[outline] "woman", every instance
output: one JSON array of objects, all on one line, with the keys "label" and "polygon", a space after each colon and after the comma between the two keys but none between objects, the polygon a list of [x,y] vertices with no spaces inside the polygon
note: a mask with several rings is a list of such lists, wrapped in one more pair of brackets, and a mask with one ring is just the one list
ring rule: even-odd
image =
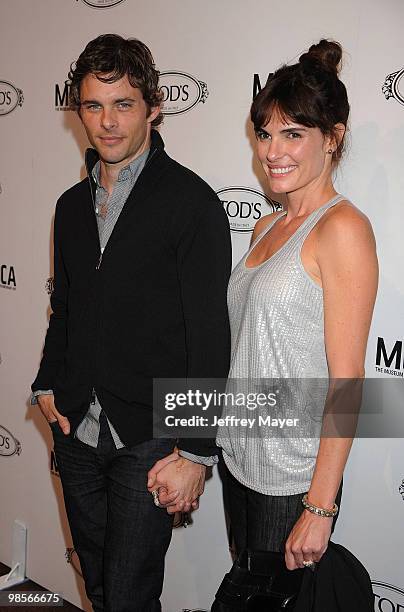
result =
[{"label": "woman", "polygon": [[[374,237],[368,219],[348,200],[335,191],[332,174],[343,152],[349,109],[346,88],[337,76],[343,51],[338,43],[322,40],[301,56],[298,63],[278,69],[255,99],[250,110],[257,141],[257,152],[272,192],[286,194],[286,209],[261,218],[256,225],[249,251],[234,270],[229,284],[228,297],[232,338],[232,358],[229,379],[234,379],[359,379],[364,377],[364,361],[368,335],[377,288],[378,270]],[[221,427],[218,437],[226,466],[228,506],[237,552],[248,549],[285,552],[286,566],[291,570],[318,563],[327,548],[339,499],[343,472],[353,438],[324,437],[314,438],[270,437],[261,426],[255,438],[239,427]]]}]

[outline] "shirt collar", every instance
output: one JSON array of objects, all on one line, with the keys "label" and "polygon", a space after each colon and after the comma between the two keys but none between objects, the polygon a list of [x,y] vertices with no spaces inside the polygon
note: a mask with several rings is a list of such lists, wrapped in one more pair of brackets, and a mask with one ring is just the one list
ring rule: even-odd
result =
[{"label": "shirt collar", "polygon": [[[149,153],[150,149],[147,149],[139,156],[133,160],[126,166],[120,170],[118,177],[117,182],[121,182],[129,179],[133,180],[136,179],[139,173],[143,167]],[[98,187],[102,187],[100,180],[100,159],[95,164],[92,171],[92,176],[97,186]]]}]

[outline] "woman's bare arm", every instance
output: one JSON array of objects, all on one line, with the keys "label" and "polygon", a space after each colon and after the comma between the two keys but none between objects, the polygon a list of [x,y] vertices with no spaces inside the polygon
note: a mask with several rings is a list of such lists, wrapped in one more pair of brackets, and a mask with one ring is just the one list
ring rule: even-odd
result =
[{"label": "woman's bare arm", "polygon": [[[334,210],[322,227],[318,235],[316,255],[320,271],[324,297],[324,324],[326,352],[330,379],[358,379],[364,377],[364,362],[368,336],[378,283],[378,268],[374,236],[369,222],[366,217],[349,204]],[[352,443],[352,437],[322,437],[308,497],[311,503],[322,508],[332,508],[339,486]],[[304,561],[318,561],[327,549],[333,519],[316,516],[305,509],[294,527],[286,544],[286,562],[289,569],[302,567]]]}]

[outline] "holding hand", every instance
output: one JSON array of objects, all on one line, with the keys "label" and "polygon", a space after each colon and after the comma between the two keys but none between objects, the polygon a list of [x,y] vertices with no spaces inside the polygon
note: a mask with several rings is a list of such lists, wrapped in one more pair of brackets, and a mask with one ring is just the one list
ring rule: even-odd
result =
[{"label": "holding hand", "polygon": [[166,507],[168,513],[173,514],[178,511],[188,512],[191,508],[196,509],[199,504],[198,500],[204,489],[206,470],[205,466],[191,461],[174,452],[170,455],[158,461],[148,473],[148,481],[147,485],[150,492],[158,490],[158,498],[161,506]]}]

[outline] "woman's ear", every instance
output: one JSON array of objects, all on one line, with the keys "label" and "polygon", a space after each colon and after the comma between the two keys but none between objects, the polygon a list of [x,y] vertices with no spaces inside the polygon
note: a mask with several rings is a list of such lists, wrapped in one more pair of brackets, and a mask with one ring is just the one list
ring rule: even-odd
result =
[{"label": "woman's ear", "polygon": [[333,148],[336,149],[339,147],[344,137],[346,131],[346,127],[345,125],[341,123],[337,123],[334,127],[334,133],[332,138],[333,144]]}]

